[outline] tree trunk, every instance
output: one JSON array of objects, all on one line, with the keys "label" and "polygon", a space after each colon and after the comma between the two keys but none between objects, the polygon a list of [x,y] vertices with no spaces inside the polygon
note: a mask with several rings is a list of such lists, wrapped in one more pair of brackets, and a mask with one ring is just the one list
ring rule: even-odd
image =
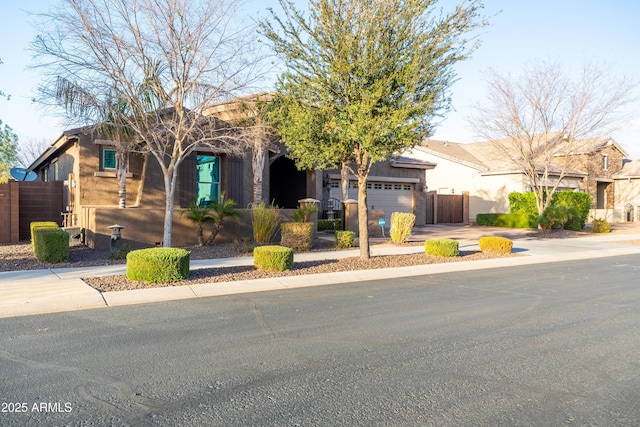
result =
[{"label": "tree trunk", "polygon": [[204,245],[208,245],[212,244],[217,235],[221,230],[222,227],[221,224],[213,223],[212,226],[211,233]]},{"label": "tree trunk", "polygon": [[203,224],[199,223],[197,224],[196,225],[196,234],[197,236],[198,246],[203,246],[205,245],[203,231]]},{"label": "tree trunk", "polygon": [[118,146],[117,153],[117,170],[118,196],[118,208],[126,208],[126,153],[123,149]]},{"label": "tree trunk", "polygon": [[367,204],[366,181],[366,177],[358,176],[358,221],[359,237],[360,259],[365,261],[370,259],[369,237],[368,228],[368,213]]},{"label": "tree trunk", "polygon": [[342,202],[343,202],[349,198],[348,196],[349,178],[349,173],[348,162],[343,161],[341,167],[341,182]]},{"label": "tree trunk", "polygon": [[172,239],[172,228],[174,204],[174,197],[176,181],[176,174],[174,169],[173,173],[169,172],[166,172],[164,178],[166,198],[163,239],[163,247],[170,248]]},{"label": "tree trunk", "polygon": [[252,159],[253,179],[253,204],[256,205],[260,203],[263,199],[262,186],[263,181],[262,178],[264,168],[265,152],[264,142],[260,140],[255,140],[254,143]]}]

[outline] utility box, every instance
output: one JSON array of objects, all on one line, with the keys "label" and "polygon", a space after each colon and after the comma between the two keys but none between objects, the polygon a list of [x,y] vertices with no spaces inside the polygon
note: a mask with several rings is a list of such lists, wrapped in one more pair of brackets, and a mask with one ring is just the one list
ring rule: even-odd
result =
[{"label": "utility box", "polygon": [[81,228],[79,227],[62,227],[62,229],[68,233],[69,233],[69,245],[72,246],[78,246],[82,245],[81,232]]}]

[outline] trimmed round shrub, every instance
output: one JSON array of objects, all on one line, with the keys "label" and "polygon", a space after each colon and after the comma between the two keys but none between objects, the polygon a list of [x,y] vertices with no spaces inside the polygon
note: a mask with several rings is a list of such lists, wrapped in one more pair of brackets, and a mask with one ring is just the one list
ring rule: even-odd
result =
[{"label": "trimmed round shrub", "polygon": [[267,246],[261,246],[254,248],[254,266],[258,268],[266,270],[279,271],[291,270],[294,262],[294,253],[292,249],[287,247],[275,245],[269,245]]},{"label": "trimmed round shrub", "polygon": [[147,249],[135,250],[127,253],[126,275],[130,280],[141,281],[148,283],[169,283],[188,279],[190,271],[190,252],[184,249],[176,248],[149,248]]},{"label": "trimmed round shrub", "polygon": [[446,257],[453,257],[458,256],[459,252],[459,246],[458,241],[452,239],[446,238],[438,238],[436,239],[432,239],[425,241],[425,254],[430,255]]},{"label": "trimmed round shrub", "polygon": [[281,245],[287,247],[291,248],[295,251],[309,251],[312,245],[314,222],[288,222],[281,224]]},{"label": "trimmed round shrub", "polygon": [[35,257],[40,261],[54,264],[57,263],[68,262],[69,254],[69,233],[59,228],[35,227],[32,231],[34,238],[33,244]]},{"label": "trimmed round shrub", "polygon": [[343,231],[339,230],[335,232],[336,238],[336,247],[341,249],[350,248],[355,246],[355,232],[351,231]]},{"label": "trimmed round shrub", "polygon": [[605,220],[599,219],[597,219],[592,221],[592,231],[595,233],[608,233],[611,231],[610,224]]},{"label": "trimmed round shrub", "polygon": [[501,254],[508,254],[512,252],[513,242],[509,239],[504,237],[498,236],[489,236],[480,238],[479,243],[479,247],[482,252]]}]

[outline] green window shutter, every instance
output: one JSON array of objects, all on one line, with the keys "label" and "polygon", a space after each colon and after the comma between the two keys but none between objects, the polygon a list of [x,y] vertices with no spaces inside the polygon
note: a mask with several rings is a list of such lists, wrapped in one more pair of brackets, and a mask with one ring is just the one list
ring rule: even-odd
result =
[{"label": "green window shutter", "polygon": [[103,152],[103,169],[116,169],[116,150],[110,149],[104,149]]}]

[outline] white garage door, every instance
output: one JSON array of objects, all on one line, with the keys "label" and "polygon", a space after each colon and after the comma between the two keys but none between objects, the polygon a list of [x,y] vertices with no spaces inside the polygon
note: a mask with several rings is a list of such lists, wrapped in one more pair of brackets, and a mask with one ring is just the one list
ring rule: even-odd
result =
[{"label": "white garage door", "polygon": [[[413,213],[414,209],[413,195],[414,183],[390,182],[379,182],[373,181],[367,183],[367,200],[368,208],[372,210],[377,209],[384,211],[387,227],[390,225],[390,217],[393,212],[406,212]],[[332,181],[330,195],[338,200],[342,199],[340,189],[340,185],[339,181]],[[357,182],[350,181],[349,190],[349,198],[357,200]]]}]

